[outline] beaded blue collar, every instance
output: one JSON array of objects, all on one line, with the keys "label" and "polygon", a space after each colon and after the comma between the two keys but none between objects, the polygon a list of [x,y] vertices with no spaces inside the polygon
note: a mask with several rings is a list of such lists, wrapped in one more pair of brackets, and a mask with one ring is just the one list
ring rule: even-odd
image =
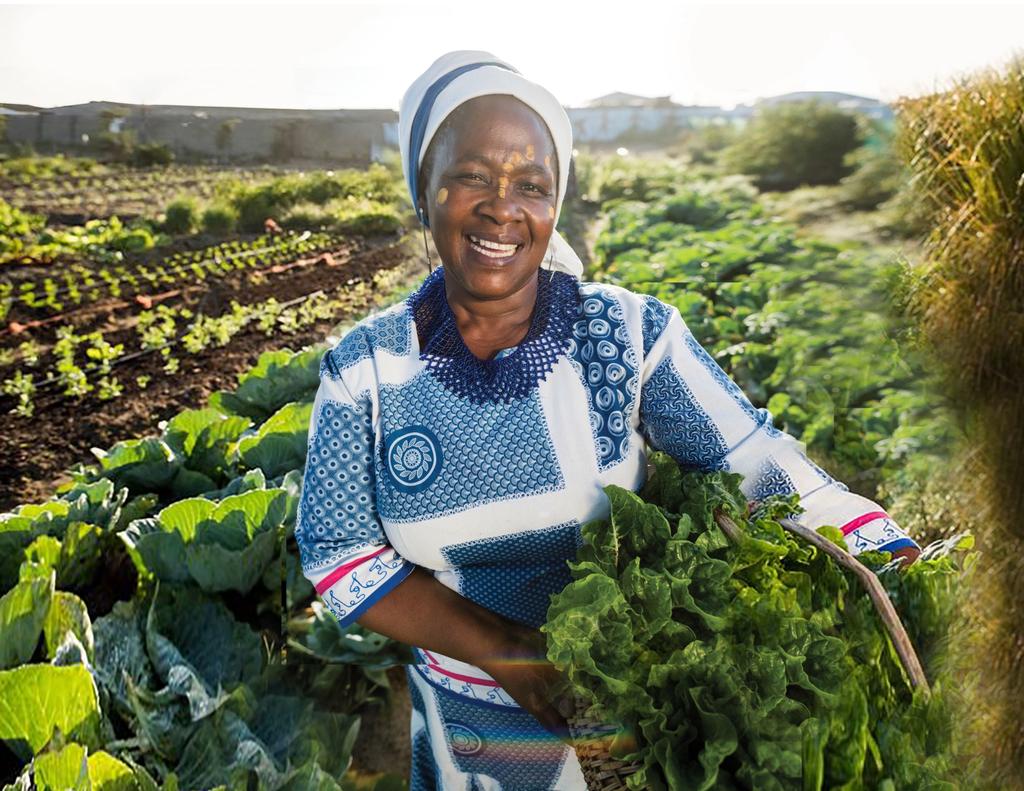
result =
[{"label": "beaded blue collar", "polygon": [[560,271],[538,270],[537,298],[529,329],[523,340],[508,352],[489,360],[480,360],[465,345],[446,297],[443,267],[438,267],[428,276],[417,290],[407,298],[420,342],[419,358],[425,362],[428,370],[446,389],[475,403],[494,402],[509,402],[523,398],[551,372],[560,356],[566,353],[572,339],[572,328],[579,315],[578,278]]}]

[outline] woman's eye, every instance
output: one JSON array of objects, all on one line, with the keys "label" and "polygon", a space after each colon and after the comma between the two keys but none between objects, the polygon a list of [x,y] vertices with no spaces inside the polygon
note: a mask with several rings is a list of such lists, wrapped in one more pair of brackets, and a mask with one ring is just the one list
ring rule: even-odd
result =
[{"label": "woman's eye", "polygon": [[537,193],[535,194],[546,195],[548,191],[541,186],[530,182],[526,182],[523,186],[524,188],[528,188],[528,192],[529,191]]}]

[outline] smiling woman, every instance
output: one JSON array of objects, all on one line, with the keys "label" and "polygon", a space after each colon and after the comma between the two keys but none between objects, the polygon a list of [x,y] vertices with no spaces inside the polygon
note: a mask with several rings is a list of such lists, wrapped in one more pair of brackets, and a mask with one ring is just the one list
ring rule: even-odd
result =
[{"label": "smiling woman", "polygon": [[566,562],[576,559],[583,523],[608,516],[607,484],[637,491],[645,482],[647,449],[664,450],[688,469],[740,472],[748,499],[797,493],[805,510],[796,520],[809,527],[841,525],[853,553],[872,548],[913,555],[919,548],[876,504],[856,494],[808,459],[796,439],[774,427],[768,409],[756,409],[693,336],[675,307],[617,286],[581,281],[582,264],[555,229],[568,179],[572,139],[568,116],[553,95],[486,51],[456,51],[439,58],[407,90],[400,107],[400,142],[407,184],[421,223],[430,229],[442,262],[409,299],[356,325],[322,360],[295,533],[304,572],[342,626],[354,622],[412,646],[416,663],[406,669],[413,703],[411,789],[585,789],[584,775],[567,735],[567,703],[551,697],[560,673],[546,660],[545,621],[550,598],[572,580]]},{"label": "smiling woman", "polygon": [[428,147],[420,180],[420,216],[429,220],[435,245],[446,269],[446,290],[465,344],[480,359],[490,359],[499,349],[516,346],[527,332],[536,299],[537,272],[546,253],[555,223],[557,153],[546,124],[533,110],[512,95],[487,95],[474,98],[457,107],[445,120]]}]

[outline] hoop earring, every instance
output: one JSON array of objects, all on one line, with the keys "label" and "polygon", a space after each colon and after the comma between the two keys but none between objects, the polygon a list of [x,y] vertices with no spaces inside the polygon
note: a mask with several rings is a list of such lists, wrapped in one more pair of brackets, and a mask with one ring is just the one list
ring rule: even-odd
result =
[{"label": "hoop earring", "polygon": [[426,236],[425,230],[425,226],[421,225],[425,254],[427,260],[429,273],[432,273],[433,269],[432,262],[429,253]]},{"label": "hoop earring", "polygon": [[548,262],[548,267],[550,272],[549,279],[549,285],[553,280],[554,271],[552,265],[552,261],[553,253],[549,253]]}]

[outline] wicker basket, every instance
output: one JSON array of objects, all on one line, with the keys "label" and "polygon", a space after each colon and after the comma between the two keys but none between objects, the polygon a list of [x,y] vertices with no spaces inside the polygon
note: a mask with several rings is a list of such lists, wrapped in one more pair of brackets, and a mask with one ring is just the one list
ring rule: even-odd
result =
[{"label": "wicker basket", "polygon": [[627,789],[625,778],[639,769],[640,764],[621,761],[612,757],[608,752],[612,738],[618,730],[616,726],[586,718],[585,713],[590,705],[580,696],[576,696],[575,703],[576,713],[567,719],[575,751],[581,767],[589,791],[618,791]]}]

